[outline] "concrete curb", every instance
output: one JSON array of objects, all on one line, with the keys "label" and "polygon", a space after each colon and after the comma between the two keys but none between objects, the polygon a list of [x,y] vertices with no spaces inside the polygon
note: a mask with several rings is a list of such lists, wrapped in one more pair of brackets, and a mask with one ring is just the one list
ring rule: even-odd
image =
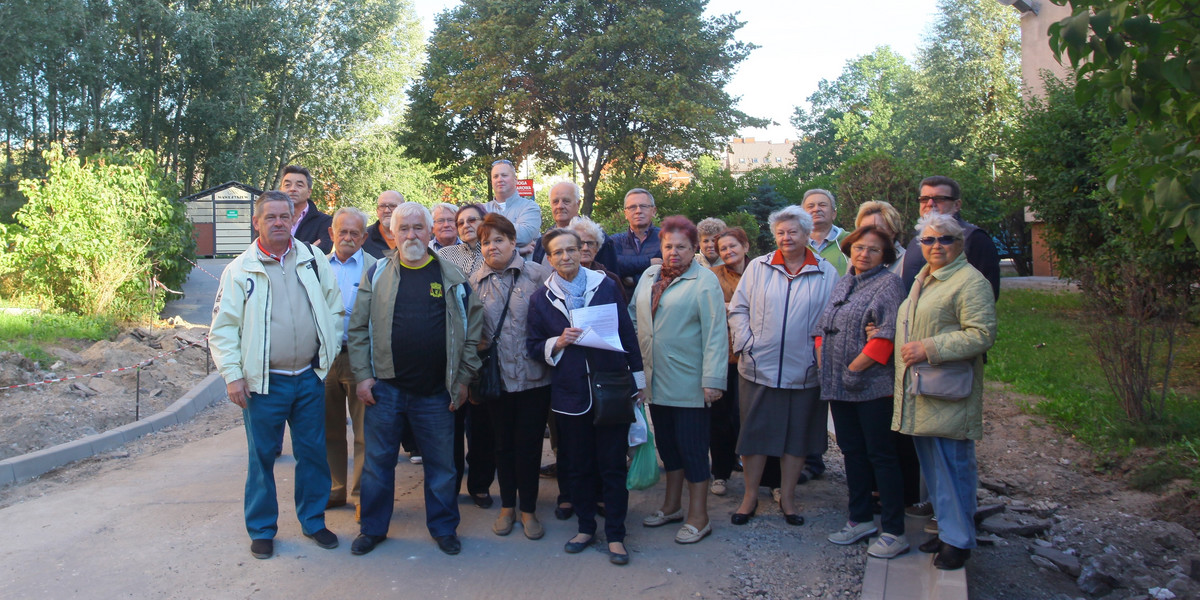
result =
[{"label": "concrete curb", "polygon": [[919,552],[917,548],[918,543],[925,541],[930,535],[921,532],[928,519],[906,516],[906,532],[919,532],[908,536],[912,548],[907,554],[888,560],[868,557],[860,600],[968,600],[968,586],[965,568],[953,571],[942,571],[935,568],[932,563],[933,555]]},{"label": "concrete curb", "polygon": [[203,409],[227,397],[225,385],[219,373],[213,372],[178,400],[164,410],[150,417],[104,432],[16,457],[0,461],[0,485],[23,481],[38,476],[63,465],[113,449],[149,433],[189,420]]}]

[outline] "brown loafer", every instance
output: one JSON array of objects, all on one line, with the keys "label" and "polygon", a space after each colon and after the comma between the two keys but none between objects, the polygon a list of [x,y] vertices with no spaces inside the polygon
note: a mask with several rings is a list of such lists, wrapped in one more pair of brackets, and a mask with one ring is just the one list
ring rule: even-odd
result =
[{"label": "brown loafer", "polygon": [[541,539],[544,535],[545,531],[543,526],[534,513],[522,513],[521,518],[524,534],[528,539],[533,540]]}]

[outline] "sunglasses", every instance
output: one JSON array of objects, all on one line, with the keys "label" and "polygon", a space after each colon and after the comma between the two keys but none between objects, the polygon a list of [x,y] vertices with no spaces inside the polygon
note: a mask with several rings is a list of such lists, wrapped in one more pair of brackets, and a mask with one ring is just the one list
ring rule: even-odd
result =
[{"label": "sunglasses", "polygon": [[950,235],[945,235],[941,236],[929,236],[917,238],[920,243],[925,246],[932,246],[937,243],[943,246],[947,246],[951,245],[956,241],[960,239],[959,237]]},{"label": "sunglasses", "polygon": [[495,161],[490,165],[494,167],[494,166],[502,164],[507,165],[511,167],[513,164],[510,160],[504,159],[500,159]]}]

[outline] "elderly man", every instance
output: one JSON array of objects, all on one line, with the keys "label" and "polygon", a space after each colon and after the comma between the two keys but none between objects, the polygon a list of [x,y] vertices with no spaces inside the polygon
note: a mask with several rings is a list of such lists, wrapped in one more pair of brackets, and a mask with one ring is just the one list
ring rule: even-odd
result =
[{"label": "elderly man", "polygon": [[648,190],[641,188],[633,188],[626,193],[624,200],[624,214],[629,225],[629,231],[612,235],[611,239],[616,253],[616,264],[604,263],[611,269],[615,269],[625,288],[627,297],[632,297],[637,282],[643,272],[650,266],[662,263],[659,228],[652,223],[656,213],[655,199]]},{"label": "elderly man", "polygon": [[840,240],[849,234],[834,223],[837,214],[835,197],[832,192],[822,189],[811,189],[804,193],[801,207],[813,218],[813,231],[809,239],[809,245],[815,253],[829,261],[840,275],[844,275],[848,267],[848,260],[839,247]]},{"label": "elderly man", "polygon": [[494,199],[487,203],[486,210],[490,213],[495,212],[503,215],[513,223],[517,231],[516,243],[522,255],[528,255],[533,251],[533,241],[540,236],[542,216],[540,207],[533,200],[522,197],[516,192],[516,178],[515,169],[512,162],[502,158],[492,163],[491,178]]},{"label": "elderly man", "polygon": [[404,201],[403,195],[393,190],[389,190],[380,194],[377,199],[376,208],[377,222],[368,228],[363,247],[364,251],[377,259],[383,258],[385,251],[396,247],[396,242],[392,235],[388,224],[395,208]]},{"label": "elderly man", "polygon": [[293,452],[296,458],[295,479],[296,512],[303,533],[323,548],[337,548],[338,538],[325,527],[324,513],[329,499],[331,480],[325,453],[324,401],[321,381],[329,371],[341,347],[344,310],[336,279],[324,254],[292,237],[293,204],[286,194],[270,190],[257,198],[254,218],[259,237],[224,269],[215,301],[210,332],[210,350],[217,368],[226,382],[229,400],[242,408],[249,454],[244,506],[245,525],[252,540],[250,553],[261,560],[273,556],[273,540],[277,532],[278,506],[273,469],[285,422],[290,425]]},{"label": "elderly man", "polygon": [[[964,228],[964,251],[968,263],[979,271],[991,284],[995,299],[999,299],[1000,279],[999,256],[992,238],[988,232],[964,220],[961,214],[962,202],[960,186],[954,179],[944,176],[931,176],[922,180],[919,185],[919,209],[922,217],[934,211],[944,214],[952,215]],[[906,289],[911,289],[916,276],[925,264],[925,260],[920,248],[919,242],[915,236],[910,242],[903,258],[903,279]]]},{"label": "elderly man", "polygon": [[[364,407],[357,397],[355,389],[356,382],[350,367],[346,333],[343,333],[339,353],[325,381],[325,411],[326,451],[332,479],[328,508],[344,506],[348,499],[358,506],[365,451],[365,440],[363,430]],[[334,213],[330,234],[334,244],[334,250],[328,257],[340,291],[345,311],[343,331],[348,332],[348,325],[363,272],[377,261],[361,249],[366,237],[367,215],[357,208],[343,207]],[[347,483],[347,436],[346,424],[347,410],[351,418],[354,446],[352,479]]]},{"label": "elderly man", "polygon": [[434,205],[432,210],[433,218],[433,237],[429,247],[436,252],[442,248],[459,244],[456,222],[456,216],[459,207],[453,204],[444,202]]},{"label": "elderly man", "polygon": [[452,264],[438,260],[428,247],[433,227],[432,215],[421,204],[406,202],[397,207],[391,219],[392,232],[399,243],[396,253],[377,262],[362,278],[350,324],[349,348],[359,398],[365,405],[366,462],[361,489],[361,529],[350,550],[356,556],[367,553],[386,538],[394,506],[395,474],[402,427],[409,422],[423,453],[424,487],[427,529],[442,551],[452,555],[460,552],[461,544],[455,533],[460,520],[454,484],[456,475],[453,446],[455,413],[466,400],[467,386],[481,365],[477,352],[483,321],[482,304],[467,288],[465,276]]},{"label": "elderly man", "polygon": [[[582,195],[582,191],[576,183],[569,181],[560,181],[550,188],[550,205],[555,228],[568,228],[575,217],[579,216]],[[616,255],[611,239],[605,239],[601,247],[595,251],[595,260],[605,265],[615,265]],[[540,237],[535,240],[533,252],[531,257],[534,262],[545,264],[545,250],[542,246]]]},{"label": "elderly man", "polygon": [[332,224],[331,216],[321,212],[310,198],[312,190],[312,177],[306,168],[296,165],[289,165],[282,171],[280,189],[289,196],[297,213],[293,219],[291,235],[299,241],[310,243],[326,252],[331,251],[332,243],[327,230]]}]

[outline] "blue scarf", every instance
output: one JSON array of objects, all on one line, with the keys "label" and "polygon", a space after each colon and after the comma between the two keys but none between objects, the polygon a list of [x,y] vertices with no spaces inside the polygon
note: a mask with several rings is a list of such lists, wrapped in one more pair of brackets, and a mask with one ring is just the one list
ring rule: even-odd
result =
[{"label": "blue scarf", "polygon": [[577,273],[573,281],[568,281],[562,277],[555,271],[553,276],[555,280],[566,295],[565,301],[568,310],[573,310],[581,308],[585,305],[584,295],[586,292],[586,277],[582,267]]}]

